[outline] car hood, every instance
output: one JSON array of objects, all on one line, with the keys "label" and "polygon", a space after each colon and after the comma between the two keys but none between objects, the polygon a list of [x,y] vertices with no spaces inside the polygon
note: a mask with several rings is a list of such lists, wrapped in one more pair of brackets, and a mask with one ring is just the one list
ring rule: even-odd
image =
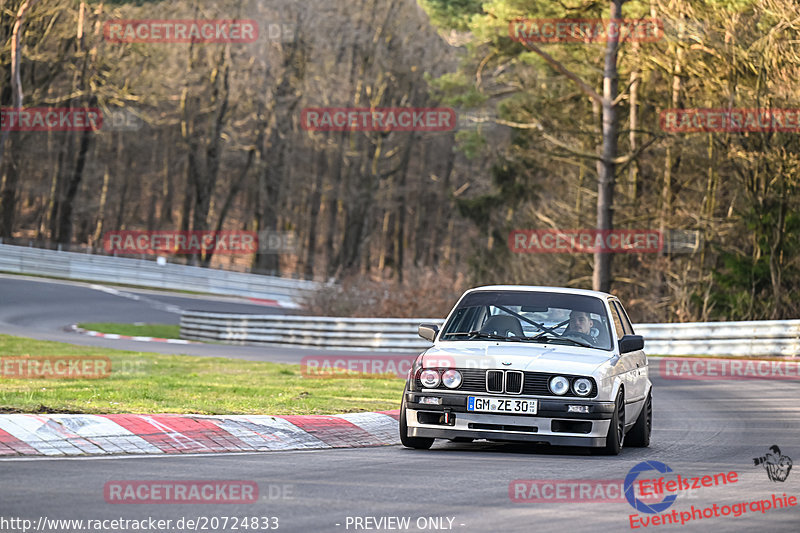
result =
[{"label": "car hood", "polygon": [[613,352],[587,348],[541,344],[518,344],[476,341],[461,342],[453,341],[432,347],[424,353],[422,363],[425,368],[450,366],[460,368],[501,369],[581,375],[592,375],[599,367],[608,362],[615,356]]}]

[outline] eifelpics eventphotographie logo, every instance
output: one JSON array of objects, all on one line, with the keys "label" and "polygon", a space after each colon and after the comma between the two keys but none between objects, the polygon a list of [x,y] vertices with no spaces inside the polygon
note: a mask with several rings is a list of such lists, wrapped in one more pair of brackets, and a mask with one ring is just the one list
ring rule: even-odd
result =
[{"label": "eifelpics eventphotographie logo", "polygon": [[[785,494],[771,494],[767,497],[732,503],[713,503],[679,509],[671,508],[682,491],[697,489],[712,493],[718,488],[740,482],[736,471],[705,473],[692,476],[677,474],[677,479],[671,479],[673,470],[664,463],[652,460],[640,463],[631,469],[625,479],[624,489],[626,498],[637,513],[629,515],[628,519],[631,529],[636,529],[654,526],[692,523],[702,520],[724,517],[739,517],[749,512],[752,515],[756,513],[764,514],[768,512],[798,506],[797,497]],[[772,446],[769,453],[754,460],[755,465],[765,465],[770,479],[784,481],[788,475],[791,465],[791,459],[781,454],[778,446]],[[633,490],[638,483],[640,496],[664,495],[660,502],[642,501]],[[648,480],[639,480],[640,473],[656,471],[659,478]]]}]

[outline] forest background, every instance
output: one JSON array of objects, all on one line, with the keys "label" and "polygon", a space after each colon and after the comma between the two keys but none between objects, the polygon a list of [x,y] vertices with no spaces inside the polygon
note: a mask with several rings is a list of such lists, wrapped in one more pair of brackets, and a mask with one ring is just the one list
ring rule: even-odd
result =
[{"label": "forest background", "polygon": [[[294,253],[170,258],[176,262],[335,282],[308,303],[310,312],[363,316],[441,316],[470,285],[504,283],[592,288],[597,258],[591,254],[521,254],[510,251],[507,236],[514,229],[597,228],[599,199],[613,215],[613,228],[688,232],[698,237],[694,249],[680,253],[612,254],[606,285],[625,301],[635,322],[782,319],[800,316],[799,142],[797,132],[747,132],[670,133],[661,129],[659,113],[670,108],[795,108],[800,100],[800,5],[791,0],[526,0],[397,0],[143,1],[5,0],[0,2],[0,104],[4,107],[98,107],[109,116],[125,116],[124,123],[84,132],[1,132],[0,235],[4,242],[67,249],[101,248],[104,233],[119,230],[238,230],[291,232],[297,240]],[[607,42],[526,44],[510,38],[509,22],[519,18],[608,19],[617,8],[624,18],[652,17],[663,23],[663,36],[651,42],[622,42],[616,49],[610,78]],[[458,115],[458,127],[448,132],[313,132],[301,127],[301,111],[310,107],[452,107]],[[260,36],[254,43],[117,43],[104,40],[103,24],[118,19],[251,19],[259,22]],[[603,130],[603,116],[613,109],[617,129]],[[611,79],[619,86],[613,102],[602,101]],[[607,183],[614,194],[601,198],[598,183]],[[603,148],[616,146],[612,165]]]}]

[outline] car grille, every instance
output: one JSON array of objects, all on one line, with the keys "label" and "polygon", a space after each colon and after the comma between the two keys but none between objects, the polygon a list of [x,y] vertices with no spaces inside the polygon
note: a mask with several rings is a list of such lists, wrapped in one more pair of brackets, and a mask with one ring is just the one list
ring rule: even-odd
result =
[{"label": "car grille", "polygon": [[[562,375],[572,382],[574,378],[585,377],[572,375],[536,372],[472,369],[458,369],[462,376],[462,385],[456,390],[464,392],[491,393],[497,394],[501,393],[543,396],[556,396],[549,390],[548,383],[549,379],[556,375]],[[592,392],[587,396],[582,398],[592,398],[597,395],[597,384],[592,380]],[[420,380],[416,378],[416,386],[418,390],[424,388]],[[571,390],[562,397],[578,397]],[[503,390],[503,375],[505,371],[505,390]],[[444,389],[443,384],[438,387]]]},{"label": "car grille", "polygon": [[486,392],[503,393],[503,371],[499,370],[490,370],[486,372]]},{"label": "car grille", "polygon": [[512,394],[521,394],[523,387],[523,372],[519,371],[506,371],[506,383],[505,392]]},{"label": "car grille", "polygon": [[468,429],[481,430],[489,430],[504,431],[508,432],[512,431],[521,432],[538,433],[538,427],[532,426],[510,425],[489,424],[481,423],[468,423]]}]

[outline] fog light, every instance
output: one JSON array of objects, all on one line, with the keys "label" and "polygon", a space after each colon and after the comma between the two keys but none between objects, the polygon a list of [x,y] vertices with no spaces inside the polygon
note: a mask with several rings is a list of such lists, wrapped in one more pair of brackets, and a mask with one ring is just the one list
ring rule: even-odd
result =
[{"label": "fog light", "polygon": [[420,397],[418,403],[422,404],[441,405],[441,398],[435,397]]},{"label": "fog light", "polygon": [[589,406],[587,405],[568,405],[567,408],[567,412],[572,413],[589,413]]}]

